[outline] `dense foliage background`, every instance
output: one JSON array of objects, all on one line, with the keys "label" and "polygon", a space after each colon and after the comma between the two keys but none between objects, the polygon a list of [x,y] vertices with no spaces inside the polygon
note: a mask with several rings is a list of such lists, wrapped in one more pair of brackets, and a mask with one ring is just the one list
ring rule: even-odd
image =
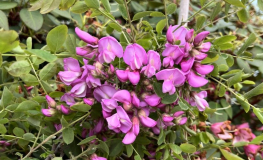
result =
[{"label": "dense foliage background", "polygon": [[[205,90],[209,93],[206,99],[210,107],[204,111],[200,111],[181,98],[168,112],[184,111],[188,121],[185,125],[178,125],[162,129],[159,134],[154,134],[150,129],[144,129],[137,137],[133,144],[126,145],[122,143],[123,134],[118,134],[108,131],[90,136],[82,132],[87,132],[95,126],[101,116],[101,107],[100,103],[89,105],[83,103],[81,99],[75,99],[78,103],[69,108],[73,111],[68,115],[59,113],[51,117],[44,116],[40,109],[47,108],[48,104],[45,96],[48,95],[54,99],[58,105],[64,103],[59,99],[72,88],[64,84],[57,75],[64,67],[63,58],[71,57],[79,60],[80,64],[84,65],[82,56],[76,54],[76,47],[82,47],[87,44],[77,37],[75,33],[76,26],[96,37],[100,38],[110,35],[116,38],[124,48],[130,43],[136,43],[142,46],[146,51],[154,50],[161,54],[165,48],[166,40],[166,33],[169,25],[176,25],[178,20],[180,1],[176,0],[44,0],[0,0],[0,103],[0,156],[0,160],[19,159],[78,159],[90,157],[95,160],[97,155],[111,159],[227,159],[262,159],[263,153],[262,149],[263,97],[263,85],[262,81],[263,69],[263,39],[262,20],[263,0],[191,0],[189,8],[189,18],[180,25],[184,25],[187,21],[187,28],[195,30],[195,34],[205,31],[211,31],[205,42],[211,42],[212,46],[207,53],[208,57],[202,61],[202,64],[213,64],[214,71],[207,75],[209,83],[201,88],[193,89],[193,91]],[[217,122],[225,122],[215,127],[228,130],[225,132],[235,134],[241,124],[248,123],[250,131],[257,137],[249,140],[233,144],[231,140],[221,140],[210,127]],[[120,69],[125,69],[127,65],[118,58],[111,64]],[[152,90],[160,97],[160,83],[151,83]],[[249,144],[254,144],[262,147],[251,151],[243,148]],[[166,104],[173,104],[177,99],[169,97],[162,101]],[[151,117],[156,120],[157,113]]]}]

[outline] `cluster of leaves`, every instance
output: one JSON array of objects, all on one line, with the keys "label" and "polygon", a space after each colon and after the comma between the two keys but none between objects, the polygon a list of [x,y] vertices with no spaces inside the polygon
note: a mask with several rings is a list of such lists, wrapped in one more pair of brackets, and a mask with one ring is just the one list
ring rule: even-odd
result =
[{"label": "cluster of leaves", "polygon": [[[89,115],[97,117],[99,110],[91,110],[90,106],[84,104],[72,106],[71,109],[78,112],[70,116],[62,116],[54,118],[44,117],[40,109],[46,107],[47,103],[44,97],[47,94],[54,98],[59,99],[68,88],[62,84],[56,76],[58,72],[62,70],[62,58],[73,57],[81,61],[82,57],[76,55],[75,47],[82,46],[82,42],[77,39],[74,33],[74,27],[86,28],[88,32],[98,37],[102,37],[110,34],[117,38],[124,47],[130,42],[136,42],[148,50],[153,49],[161,53],[166,42],[164,34],[168,25],[176,24],[178,17],[178,3],[168,0],[161,1],[125,0],[52,0],[18,1],[0,1],[0,69],[0,87],[1,91],[0,116],[0,127],[1,139],[8,141],[13,144],[0,154],[1,159],[14,159],[19,157],[23,160],[30,156],[37,159],[54,157],[59,155],[74,159],[97,152],[111,159],[118,157],[123,153],[128,157],[134,155],[134,159],[138,160],[150,154],[144,146],[149,145],[152,141],[145,137],[138,137],[133,145],[124,145],[119,138],[110,139],[105,142],[94,136],[81,140],[80,138],[82,127],[89,128],[93,125],[85,121]],[[202,89],[209,91],[208,100],[210,108],[203,112],[196,112],[183,98],[178,105],[183,110],[193,117],[192,124],[197,125],[201,122],[214,123],[229,120],[239,125],[242,121],[250,122],[253,131],[258,135],[257,127],[262,126],[263,120],[262,98],[263,90],[262,77],[263,73],[262,62],[263,57],[262,53],[263,49],[260,24],[262,24],[261,12],[259,9],[263,10],[263,0],[257,0],[255,6],[253,1],[241,0],[231,0],[217,1],[195,0],[191,2],[188,23],[189,28],[193,28],[198,32],[208,29],[211,33],[208,39],[213,45],[203,63],[210,63],[214,65],[215,69],[209,76],[210,83]],[[237,156],[225,150],[226,146],[240,149],[244,144],[233,146],[229,143],[219,140],[207,129],[195,132],[186,126],[182,126],[175,131],[163,129],[158,137],[152,136],[156,141],[155,147],[156,159],[171,159],[175,157],[179,159],[194,157],[196,151],[205,152],[208,159],[224,156],[227,160],[241,159],[242,155]],[[157,83],[153,85],[155,91],[162,99],[162,103],[170,103],[178,98],[163,95],[160,89],[161,85]],[[58,131],[55,130],[54,123],[63,125],[62,129]],[[263,139],[262,135],[257,137],[257,144]],[[250,118],[253,112],[257,118]],[[95,140],[99,143],[90,143]]]}]

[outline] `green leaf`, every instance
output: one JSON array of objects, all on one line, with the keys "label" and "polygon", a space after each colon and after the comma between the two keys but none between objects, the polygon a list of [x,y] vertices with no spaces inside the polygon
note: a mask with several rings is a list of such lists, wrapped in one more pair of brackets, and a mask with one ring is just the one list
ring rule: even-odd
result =
[{"label": "green leaf", "polygon": [[40,58],[44,60],[44,61],[51,62],[55,61],[57,58],[58,57],[54,55],[49,52],[44,50],[34,49],[28,49],[30,50],[26,50],[29,52],[34,55],[35,55]]},{"label": "green leaf", "polygon": [[[4,87],[4,88],[1,99],[0,103],[3,107],[7,107],[10,103],[11,104],[14,98],[14,96],[13,95],[7,87]],[[0,118],[2,118],[1,116]]]},{"label": "green leaf", "polygon": [[133,152],[133,148],[131,144],[127,145],[125,145],[127,153],[127,156],[130,157],[132,156]]},{"label": "green leaf", "polygon": [[60,120],[63,127],[66,127],[64,128],[68,127],[69,124],[65,119],[63,115]]},{"label": "green leaf", "polygon": [[97,138],[96,135],[92,135],[94,136],[91,136],[83,140],[76,145],[82,145],[88,143],[93,140]]},{"label": "green leaf", "polygon": [[249,103],[248,103],[247,99],[245,99],[242,95],[238,95],[237,97],[236,95],[237,102],[242,106],[246,113],[249,111],[250,107]]},{"label": "green leaf", "polygon": [[263,134],[262,134],[258,136],[251,141],[250,144],[260,144],[263,140]]},{"label": "green leaf", "polygon": [[56,73],[57,69],[57,64],[53,62],[54,63],[50,63],[45,66],[45,67],[40,70],[39,75],[40,79],[43,80],[48,80],[52,78]]},{"label": "green leaf", "polygon": [[177,7],[175,3],[172,3],[168,5],[166,11],[167,15],[172,14],[176,11]]},{"label": "green leaf", "polygon": [[181,109],[184,110],[188,110],[189,106],[188,108],[188,105],[187,105],[181,101],[178,102],[178,103]]},{"label": "green leaf", "polygon": [[249,15],[245,8],[237,12],[238,17],[241,22],[246,23],[249,19]]},{"label": "green leaf", "polygon": [[63,130],[62,133],[63,139],[66,144],[69,144],[73,142],[74,140],[74,132],[73,128],[67,128]]},{"label": "green leaf", "polygon": [[23,137],[24,133],[25,133],[23,129],[17,127],[16,126],[13,130],[14,135],[19,137]]},{"label": "green leaf", "polygon": [[156,27],[156,31],[159,33],[162,33],[162,31],[166,25],[166,21],[168,20],[164,19],[162,20],[161,20],[157,23]]},{"label": "green leaf", "polygon": [[109,154],[109,148],[107,144],[103,141],[100,141],[100,143],[97,147],[101,149],[107,153],[108,156]]},{"label": "green leaf", "polygon": [[57,52],[62,46],[66,40],[68,31],[68,29],[66,25],[62,25],[58,26],[54,28],[47,34],[47,39],[46,37],[47,43],[47,44],[49,48],[52,52]]},{"label": "green leaf", "polygon": [[42,27],[43,23],[43,15],[38,12],[40,11],[28,11],[28,9],[24,8],[20,11],[20,13],[19,14],[21,19],[25,24],[28,27],[34,30],[35,31],[37,31]]},{"label": "green leaf", "polygon": [[176,154],[181,154],[182,151],[180,147],[177,145],[170,143],[169,142],[169,146],[172,151]]},{"label": "green leaf", "polygon": [[78,14],[86,12],[89,8],[87,6],[84,1],[77,1],[70,9],[71,12]]},{"label": "green leaf", "polygon": [[52,158],[52,160],[63,160],[62,157],[54,157],[56,158]]},{"label": "green leaf", "polygon": [[21,75],[20,77],[23,81],[24,82],[29,86],[34,86],[39,84],[38,80],[37,79],[34,75],[30,74],[23,74],[25,75]]},{"label": "green leaf", "polygon": [[119,4],[123,4],[125,2],[122,0],[114,0]]},{"label": "green leaf", "polygon": [[199,137],[202,143],[203,142],[205,144],[209,143],[209,138],[205,132],[201,132],[200,134],[199,132]]},{"label": "green leaf", "polygon": [[101,0],[101,4],[102,3],[104,7],[107,12],[110,12],[111,8],[109,1],[110,0]]},{"label": "green leaf", "polygon": [[236,40],[237,37],[233,35],[227,35],[222,37],[221,37],[217,39],[212,43],[215,45],[220,45],[225,44],[232,41]]},{"label": "green leaf", "polygon": [[195,146],[191,144],[184,143],[180,145],[180,149],[181,148],[183,152],[188,153],[192,153],[196,152],[196,147]]},{"label": "green leaf", "polygon": [[[221,106],[224,108],[226,108],[228,109],[225,109],[225,110],[229,117],[230,118],[232,119],[233,113],[233,111],[231,105],[225,100],[227,99],[220,99]],[[230,107],[228,108],[226,107]]]},{"label": "green leaf", "polygon": [[150,16],[155,17],[164,17],[165,15],[161,12],[152,12],[150,15]]},{"label": "green leaf", "polygon": [[61,0],[60,7],[61,10],[67,10],[74,4],[75,0]]},{"label": "green leaf", "polygon": [[262,111],[258,108],[253,108],[253,111],[254,113],[261,122],[263,125],[263,115]]},{"label": "green leaf", "polygon": [[224,157],[228,160],[245,160],[241,158],[234,154],[227,151],[223,149],[220,149],[220,150]]},{"label": "green leaf", "polygon": [[59,97],[59,98],[64,95],[64,92],[56,91],[52,92],[48,95],[53,98]]},{"label": "green leaf", "polygon": [[61,0],[43,0],[42,3],[40,12],[41,14],[45,14],[52,11],[53,10],[59,7],[60,3]]},{"label": "green leaf", "polygon": [[36,119],[32,117],[28,117],[26,120],[32,125],[36,126],[40,126],[40,120],[38,119]]},{"label": "green leaf", "polygon": [[211,133],[207,132],[205,132],[210,141],[215,142],[215,138],[214,137]]},{"label": "green leaf", "polygon": [[249,99],[253,97],[258,95],[263,94],[263,83],[260,84],[248,92],[244,94],[244,97],[247,99]]},{"label": "green leaf", "polygon": [[18,36],[17,32],[16,32],[12,30],[8,31],[0,31],[0,53],[3,53],[11,51],[13,49],[19,45]]},{"label": "green leaf", "polygon": [[142,160],[140,156],[141,155],[136,155],[135,157],[134,155],[134,160]]},{"label": "green leaf", "polygon": [[31,133],[25,133],[23,136],[23,138],[29,141],[33,141],[35,138],[35,136]]},{"label": "green leaf", "polygon": [[244,8],[245,7],[243,3],[239,0],[223,0],[226,1],[228,3],[238,7],[243,7]]},{"label": "green leaf", "polygon": [[67,37],[66,42],[65,41],[66,48],[69,53],[73,55],[76,55],[76,49],[75,48],[77,47],[76,43],[76,39],[75,35],[71,34],[70,33]]},{"label": "green leaf", "polygon": [[0,124],[0,132],[1,134],[5,134],[7,131],[4,125],[2,124]]},{"label": "green leaf", "polygon": [[0,124],[5,124],[9,122],[10,121],[6,118],[2,118],[1,120],[0,118]]},{"label": "green leaf", "polygon": [[219,14],[222,8],[221,6],[221,2],[217,2],[215,8],[214,6],[213,11],[210,17],[210,20],[213,21],[215,17]]},{"label": "green leaf", "polygon": [[254,81],[246,80],[242,82],[243,84],[254,85],[255,85],[255,82]]},{"label": "green leaf", "polygon": [[173,103],[177,100],[178,96],[176,93],[172,95],[167,94],[163,97],[161,102],[164,104],[169,104]]},{"label": "green leaf", "polygon": [[134,15],[132,20],[134,21],[144,17],[147,16],[148,16],[153,12],[151,11],[144,11],[146,12],[141,12],[137,13]]},{"label": "green leaf", "polygon": [[230,87],[235,84],[242,81],[242,75],[243,75],[242,71],[238,71],[240,72],[236,73],[236,75],[232,76],[234,77],[229,78],[227,82],[229,87]]},{"label": "green leaf", "polygon": [[4,28],[5,30],[9,30],[9,26],[8,21],[6,14],[2,11],[0,9],[0,27]]},{"label": "green leaf", "polygon": [[152,41],[149,39],[140,39],[136,41],[139,45],[141,45],[144,49],[149,50],[150,48],[151,46],[152,48]]},{"label": "green leaf", "polygon": [[[140,12],[145,11],[145,8],[137,2],[135,1],[131,1],[130,3],[132,7],[136,12]],[[123,1],[124,0],[122,0],[122,1]]]},{"label": "green leaf", "polygon": [[14,8],[18,5],[17,4],[16,2],[0,1],[0,2],[0,10],[5,10]]},{"label": "green leaf", "polygon": [[124,4],[120,4],[119,6],[119,10],[121,14],[124,19],[128,20],[128,14]]},{"label": "green leaf", "polygon": [[249,64],[247,63],[249,62],[242,60],[244,59],[236,58],[238,66],[239,66],[241,70],[242,68],[244,72],[247,73],[252,73],[252,71]]},{"label": "green leaf", "polygon": [[239,55],[241,55],[249,46],[255,42],[257,38],[255,34],[256,33],[254,33],[250,34],[250,35],[243,45],[238,51],[236,54]]},{"label": "green leaf", "polygon": [[196,30],[197,30],[201,29],[203,25],[206,20],[206,16],[202,15],[201,15],[197,17],[196,20]]},{"label": "green leaf", "polygon": [[124,146],[124,144],[123,144],[121,139],[112,139],[110,145],[110,155],[108,156],[117,156],[122,150]]},{"label": "green leaf", "polygon": [[85,0],[86,5],[90,8],[100,9],[98,8],[100,7],[99,0]]},{"label": "green leaf", "polygon": [[154,82],[153,85],[154,90],[157,95],[162,98],[166,95],[166,94],[162,92],[162,83],[158,82]]},{"label": "green leaf", "polygon": [[70,107],[71,110],[83,112],[88,112],[91,108],[92,107],[86,104],[76,104],[78,105],[74,105]]},{"label": "green leaf", "polygon": [[[262,12],[263,10],[263,0],[257,0],[257,5]],[[0,4],[0,6],[1,6],[1,5]],[[0,7],[0,9],[1,9],[1,8]]]},{"label": "green leaf", "polygon": [[163,129],[159,129],[161,130],[158,138],[157,144],[160,145],[165,141],[166,134],[164,133]]},{"label": "green leaf", "polygon": [[35,108],[39,106],[38,103],[35,102],[30,100],[26,100],[28,101],[24,101],[18,105],[17,110],[16,108],[15,112],[24,112],[30,110],[32,110],[37,109]]},{"label": "green leaf", "polygon": [[122,28],[118,25],[115,23],[109,23],[108,25],[112,28],[119,32],[123,31],[122,30]]},{"label": "green leaf", "polygon": [[226,62],[228,66],[228,67],[232,67],[234,63],[234,58],[232,56],[228,56],[227,60],[226,58]]},{"label": "green leaf", "polygon": [[15,77],[18,77],[24,74],[28,74],[30,72],[31,68],[30,63],[29,65],[28,61],[24,60],[20,61],[17,61],[12,64],[9,68],[7,68],[9,74],[10,74]]},{"label": "green leaf", "polygon": [[207,0],[200,0],[200,3],[202,7],[203,7],[203,6]]},{"label": "green leaf", "polygon": [[237,147],[242,147],[248,145],[248,142],[244,141],[241,141],[237,142],[232,146]]}]

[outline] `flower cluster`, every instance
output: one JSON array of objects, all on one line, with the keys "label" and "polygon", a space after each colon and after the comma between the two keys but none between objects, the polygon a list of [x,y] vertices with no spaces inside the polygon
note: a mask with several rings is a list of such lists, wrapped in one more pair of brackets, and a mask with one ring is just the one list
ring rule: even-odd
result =
[{"label": "flower cluster", "polygon": [[[207,57],[206,52],[210,49],[211,43],[203,41],[210,32],[202,32],[194,36],[194,30],[187,30],[186,28],[177,26],[170,26],[167,32],[167,43],[161,54],[153,50],[146,52],[144,48],[136,43],[127,45],[124,51],[120,43],[113,37],[109,36],[99,39],[77,28],[74,30],[81,40],[88,44],[83,47],[76,47],[76,54],[83,57],[82,67],[80,66],[79,61],[73,58],[64,58],[64,70],[58,73],[61,81],[66,85],[71,87],[70,91],[61,97],[61,101],[65,102],[69,107],[62,105],[57,105],[53,99],[47,96],[47,100],[49,105],[49,109],[42,109],[44,116],[53,116],[58,110],[65,114],[70,114],[69,108],[75,104],[84,103],[96,107],[102,106],[101,117],[93,122],[94,126],[89,132],[89,136],[105,131],[111,130],[112,132],[125,134],[122,142],[125,144],[130,144],[134,142],[141,130],[148,130],[149,127],[155,134],[159,134],[160,130],[172,126],[186,124],[188,119],[185,112],[178,110],[172,112],[172,108],[178,104],[179,98],[170,104],[162,103],[162,98],[157,95],[153,88],[153,83],[158,82],[162,82],[162,93],[168,96],[179,96],[193,106],[197,107],[199,111],[204,111],[206,107],[209,107],[207,102],[204,98],[208,95],[206,91],[197,92],[191,90],[191,87],[199,88],[207,84],[209,80],[205,79],[205,75],[210,73],[213,69],[213,65],[204,65],[200,62]],[[88,129],[84,129],[81,136],[84,137],[88,134]],[[121,69],[121,63],[127,66]],[[107,126],[103,125],[107,122]],[[55,127],[58,128],[58,123]],[[99,106],[94,104],[100,104]]]},{"label": "flower cluster", "polygon": [[[250,128],[248,123],[244,123],[240,125],[233,126],[229,125],[232,123],[230,121],[226,121],[224,122],[220,122],[212,124],[210,128],[214,135],[220,139],[225,140],[232,140],[232,144],[234,145],[240,142],[250,142],[256,137],[252,132]],[[254,160],[256,155],[256,154],[261,152],[262,157],[263,156],[263,152],[261,151],[260,151],[263,146],[253,144],[249,144],[245,146],[244,145],[244,150],[247,156],[252,160]]]}]

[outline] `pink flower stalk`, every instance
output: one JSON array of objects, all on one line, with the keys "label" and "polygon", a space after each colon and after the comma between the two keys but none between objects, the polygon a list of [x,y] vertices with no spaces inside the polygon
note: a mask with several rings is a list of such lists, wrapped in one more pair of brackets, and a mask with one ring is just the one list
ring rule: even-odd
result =
[{"label": "pink flower stalk", "polygon": [[250,144],[246,146],[244,146],[245,155],[246,154],[250,159],[251,160],[255,160],[255,157],[258,152],[261,148],[261,146],[260,145]]},{"label": "pink flower stalk", "polygon": [[131,129],[132,126],[132,123],[129,117],[124,109],[121,106],[117,106],[119,107],[116,107],[117,113],[116,113],[110,117],[106,118],[106,121],[107,119],[109,129],[113,130],[117,133],[119,133],[119,131],[123,131],[121,132],[126,133]]},{"label": "pink flower stalk", "polygon": [[132,127],[128,133],[127,132],[123,140],[121,141],[125,144],[132,144],[135,140],[139,133],[140,129],[139,125],[139,121],[138,117],[133,117],[132,122]]},{"label": "pink flower stalk", "polygon": [[140,69],[142,66],[147,64],[147,56],[146,52],[143,47],[138,44],[134,43],[136,44],[131,44],[126,47],[123,57],[124,62],[131,67],[132,70]]},{"label": "pink flower stalk", "polygon": [[96,154],[92,154],[90,158],[92,160],[107,160],[107,158],[97,156]]},{"label": "pink flower stalk", "polygon": [[224,121],[226,122],[220,122],[212,124],[210,128],[214,135],[224,140],[231,139],[233,138],[233,135],[230,133],[226,131],[231,129],[230,123],[232,122],[228,121]]},{"label": "pink flower stalk", "polygon": [[135,70],[131,72],[130,71],[126,69],[127,70],[116,70],[116,74],[118,78],[121,82],[126,82],[127,80],[131,80],[130,81],[133,85],[137,85],[140,80],[140,75],[139,71]]},{"label": "pink flower stalk", "polygon": [[203,41],[207,36],[210,32],[208,31],[205,31],[201,32],[195,36],[197,37],[194,38],[194,40],[193,44],[196,46],[197,46],[201,45]]},{"label": "pink flower stalk", "polygon": [[98,46],[99,56],[98,55],[99,62],[104,63],[108,63],[113,62],[116,56],[120,58],[123,57],[123,49],[121,45],[114,37],[108,36],[109,37],[104,37],[99,40]]},{"label": "pink flower stalk", "polygon": [[95,98],[83,98],[83,102],[86,104],[90,105],[91,107],[93,105],[95,100],[93,99]]},{"label": "pink flower stalk", "polygon": [[77,79],[81,74],[81,69],[79,65],[79,63],[76,59],[72,58],[65,58],[64,61],[64,70],[66,71],[60,71],[58,74],[62,82],[67,85],[71,85],[71,83]]},{"label": "pink flower stalk", "polygon": [[204,111],[205,109],[205,108],[209,107],[209,105],[205,99],[203,99],[207,97],[207,93],[206,91],[202,91],[198,93],[194,92],[193,93],[193,98],[191,98],[190,103],[192,106],[196,106],[199,110],[200,111]]},{"label": "pink flower stalk", "polygon": [[150,128],[154,127],[157,123],[156,121],[148,117],[148,114],[145,113],[147,112],[143,109],[141,109],[138,113],[139,118],[141,123],[145,126]]},{"label": "pink flower stalk", "polygon": [[117,91],[114,86],[104,84],[104,85],[101,86],[96,88],[93,93],[93,94],[95,98],[98,102],[101,102],[102,99],[110,99]]},{"label": "pink flower stalk", "polygon": [[70,92],[72,96],[77,97],[84,97],[86,96],[87,88],[87,84],[83,81],[78,82],[80,83],[75,84],[73,88],[72,88]]},{"label": "pink flower stalk", "polygon": [[76,103],[74,97],[70,95],[72,94],[67,93],[65,93],[61,98],[60,100],[66,102],[67,105],[71,106],[75,104]]},{"label": "pink flower stalk", "polygon": [[184,57],[184,53],[180,48],[179,46],[168,44],[166,44],[166,47],[162,54],[165,58],[163,60],[163,66],[166,67],[173,67],[175,63],[176,64],[179,64],[183,58]]},{"label": "pink flower stalk", "polygon": [[41,109],[41,113],[42,112],[44,116],[50,117],[54,115],[56,112],[56,110],[52,108],[48,108],[50,109]]},{"label": "pink flower stalk", "polygon": [[146,95],[144,99],[143,100],[150,106],[154,107],[158,105],[161,101],[161,98],[155,94],[151,95]]},{"label": "pink flower stalk", "polygon": [[[169,27],[166,34],[167,40],[169,43],[174,44],[178,41],[181,41],[177,44],[180,45],[184,45],[185,43],[185,37],[187,33],[187,29],[184,27],[179,27],[179,25],[174,25],[176,26],[169,26]],[[175,31],[173,30],[178,29]]]},{"label": "pink flower stalk", "polygon": [[148,56],[148,65],[143,67],[141,71],[142,72],[149,78],[150,78],[155,75],[156,71],[159,71],[161,67],[161,62],[159,53],[156,52],[152,50],[150,50],[147,52]]},{"label": "pink flower stalk", "polygon": [[178,87],[184,84],[185,80],[185,76],[184,75],[179,69],[175,68],[176,69],[166,69],[162,70],[156,74],[157,81],[158,80],[164,80],[162,87],[162,92],[165,93],[169,93],[171,95],[175,93],[176,89],[175,87]]},{"label": "pink flower stalk", "polygon": [[76,47],[76,53],[77,55],[85,57],[90,59],[94,57],[94,56],[96,57],[95,60],[97,60],[98,50],[98,45],[93,45],[87,44],[87,46],[81,47]]},{"label": "pink flower stalk", "polygon": [[87,43],[92,44],[97,44],[98,42],[98,38],[92,36],[88,33],[81,30],[77,27],[75,28],[75,32],[80,39]]},{"label": "pink flower stalk", "polygon": [[45,96],[45,97],[49,107],[54,108],[56,107],[56,104],[55,100],[48,95]]}]

